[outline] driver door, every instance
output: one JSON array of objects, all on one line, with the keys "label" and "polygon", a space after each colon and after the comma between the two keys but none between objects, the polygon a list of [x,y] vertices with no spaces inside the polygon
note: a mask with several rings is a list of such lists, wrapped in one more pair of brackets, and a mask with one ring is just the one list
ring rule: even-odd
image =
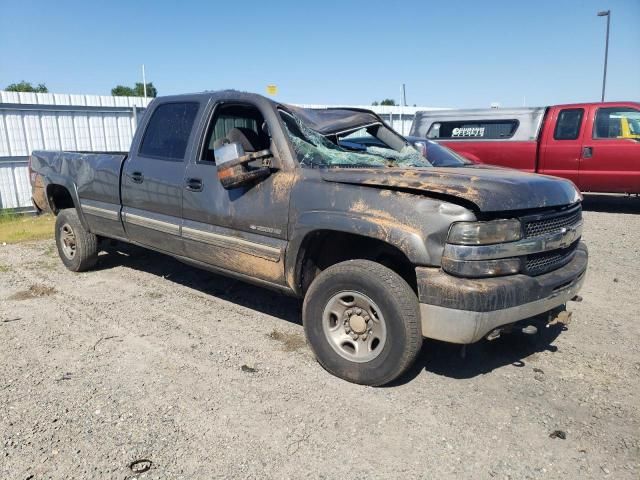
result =
[{"label": "driver door", "polygon": [[640,193],[640,132],[636,133],[636,129],[640,127],[640,109],[631,105],[609,106],[603,107],[596,105],[591,107],[589,115],[593,129],[585,138],[580,159],[579,186],[584,191],[628,193]]},{"label": "driver door", "polygon": [[[267,177],[255,183],[228,190],[223,188],[218,178],[214,149],[229,138],[236,142],[241,136],[246,153],[271,148],[271,140],[264,125],[264,117],[255,105],[220,103],[210,107],[207,127],[202,147],[190,160],[186,169],[186,185],[183,195],[183,209],[182,232],[186,256],[216,268],[260,279],[272,284],[285,285],[284,263],[289,211],[289,198],[293,176],[291,172],[277,170]],[[282,165],[276,155],[273,159],[273,165]]]}]

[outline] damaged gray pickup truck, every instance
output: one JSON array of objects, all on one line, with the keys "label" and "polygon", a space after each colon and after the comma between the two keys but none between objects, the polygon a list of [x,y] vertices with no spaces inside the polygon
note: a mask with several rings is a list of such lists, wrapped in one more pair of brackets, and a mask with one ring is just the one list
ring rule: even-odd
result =
[{"label": "damaged gray pickup truck", "polygon": [[[585,277],[588,255],[582,239],[581,195],[570,181],[511,170],[472,166],[446,148],[431,144],[421,153],[371,111],[352,109],[309,110],[278,103],[258,95],[233,90],[157,98],[151,103],[139,125],[129,154],[33,151],[30,164],[35,206],[57,214],[55,235],[60,257],[71,271],[84,271],[95,265],[102,239],[117,239],[165,253],[185,262],[304,298],[302,315],[306,337],[321,366],[347,381],[381,386],[399,377],[414,361],[425,337],[466,345],[521,325],[523,320],[557,309],[576,297]],[[349,143],[349,135],[360,139],[358,144]],[[361,138],[372,138],[371,147]]]}]

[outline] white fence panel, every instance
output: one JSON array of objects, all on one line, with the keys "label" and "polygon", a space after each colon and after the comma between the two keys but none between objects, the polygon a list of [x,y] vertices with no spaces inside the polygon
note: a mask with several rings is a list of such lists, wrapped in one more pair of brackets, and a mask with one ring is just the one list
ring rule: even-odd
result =
[{"label": "white fence panel", "polygon": [[91,150],[104,151],[106,150],[105,134],[104,129],[103,123],[103,119],[102,115],[98,116],[92,115],[88,117],[90,132],[91,144]]},{"label": "white fence panel", "polygon": [[109,106],[111,107],[116,106],[115,99],[117,97],[100,96],[100,102],[101,106]]},{"label": "white fence panel", "polygon": [[30,113],[22,115],[27,146],[27,155],[34,150],[40,150],[45,148],[42,131],[39,118],[39,114],[37,113]]},{"label": "white fence panel", "polygon": [[132,126],[134,119],[131,118],[125,115],[119,114],[121,115],[117,115],[117,121],[120,149],[122,151],[127,151],[132,141],[134,132]]},{"label": "white fence panel", "polygon": [[5,116],[5,123],[8,131],[7,134],[9,146],[9,156],[23,156],[28,155],[28,150],[25,132],[21,115],[17,113],[10,113]]},{"label": "white fence panel", "polygon": [[0,91],[0,100],[4,103],[20,103],[20,97],[18,92],[14,92]]},{"label": "white fence panel", "polygon": [[88,120],[86,116],[82,114],[78,114],[73,116],[73,121],[75,136],[76,137],[77,149],[81,151],[88,151],[92,150],[92,145],[90,135],[89,125]]},{"label": "white fence panel", "polygon": [[18,202],[17,207],[31,206],[31,186],[29,181],[28,166],[26,163],[16,163],[13,168],[13,175],[15,183]]},{"label": "white fence panel", "polygon": [[0,164],[0,209],[14,208],[18,208],[17,192],[13,175],[13,166],[10,162],[5,164]]},{"label": "white fence panel", "polygon": [[5,120],[3,116],[0,116],[0,157],[5,156],[7,157],[10,156],[10,150],[8,136],[8,131],[5,125]]},{"label": "white fence panel", "polygon": [[69,95],[63,94],[54,94],[54,104],[57,105],[71,105]]},{"label": "white fence panel", "polygon": [[103,119],[105,142],[106,140],[105,151],[116,151],[121,149],[119,140],[117,120],[117,116],[114,114],[104,114]]},{"label": "white fence panel", "polygon": [[0,209],[16,209],[30,206],[31,189],[28,179],[28,169],[25,161],[19,162],[0,162]]},{"label": "white fence panel", "polygon": [[40,118],[44,143],[44,148],[50,150],[61,150],[60,137],[58,131],[57,117],[55,113],[43,113]]},{"label": "white fence panel", "polygon": [[86,105],[89,106],[100,106],[100,98],[99,96],[91,95],[87,95],[85,96],[86,100]]},{"label": "white fence panel", "polygon": [[78,150],[76,140],[74,127],[73,122],[73,114],[61,113],[58,116],[58,132],[60,137],[62,150]]}]

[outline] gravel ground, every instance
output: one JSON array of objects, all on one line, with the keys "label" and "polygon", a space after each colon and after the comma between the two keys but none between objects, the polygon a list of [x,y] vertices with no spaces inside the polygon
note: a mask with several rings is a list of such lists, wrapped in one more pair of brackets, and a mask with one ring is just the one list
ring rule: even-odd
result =
[{"label": "gravel ground", "polygon": [[367,388],[346,383],[323,372],[304,343],[299,301],[188,267],[165,256],[126,246],[102,254],[97,271],[76,275],[63,269],[52,241],[0,247],[0,479],[79,478],[473,478],[588,478],[637,479],[640,475],[640,371],[638,310],[640,201],[597,196],[586,199],[586,238],[591,254],[590,271],[582,293],[585,301],[568,306],[575,313],[569,328],[551,327],[533,338],[515,334],[470,346],[463,360],[458,346],[426,341],[415,368],[397,384],[384,388]]}]

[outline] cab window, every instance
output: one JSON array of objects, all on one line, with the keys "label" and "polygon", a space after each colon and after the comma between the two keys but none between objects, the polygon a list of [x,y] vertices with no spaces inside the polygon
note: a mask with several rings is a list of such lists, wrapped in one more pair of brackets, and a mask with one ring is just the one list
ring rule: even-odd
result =
[{"label": "cab window", "polygon": [[215,156],[214,151],[221,146],[228,143],[239,143],[247,154],[270,148],[270,139],[264,118],[258,109],[251,105],[237,104],[239,105],[221,105],[216,108],[208,128],[199,162],[208,162],[215,163]]},{"label": "cab window", "polygon": [[163,104],[157,107],[153,112],[146,129],[139,151],[139,156],[178,161],[184,159],[189,139],[199,107],[198,102],[178,102]]},{"label": "cab window", "polygon": [[575,108],[571,109],[564,109],[560,111],[554,131],[554,140],[575,140],[579,137],[584,111],[582,108]]},{"label": "cab window", "polygon": [[624,139],[633,139],[640,140],[640,111],[627,107],[612,107],[608,108],[599,108],[596,114],[593,132],[593,139],[609,139],[613,138]]}]

